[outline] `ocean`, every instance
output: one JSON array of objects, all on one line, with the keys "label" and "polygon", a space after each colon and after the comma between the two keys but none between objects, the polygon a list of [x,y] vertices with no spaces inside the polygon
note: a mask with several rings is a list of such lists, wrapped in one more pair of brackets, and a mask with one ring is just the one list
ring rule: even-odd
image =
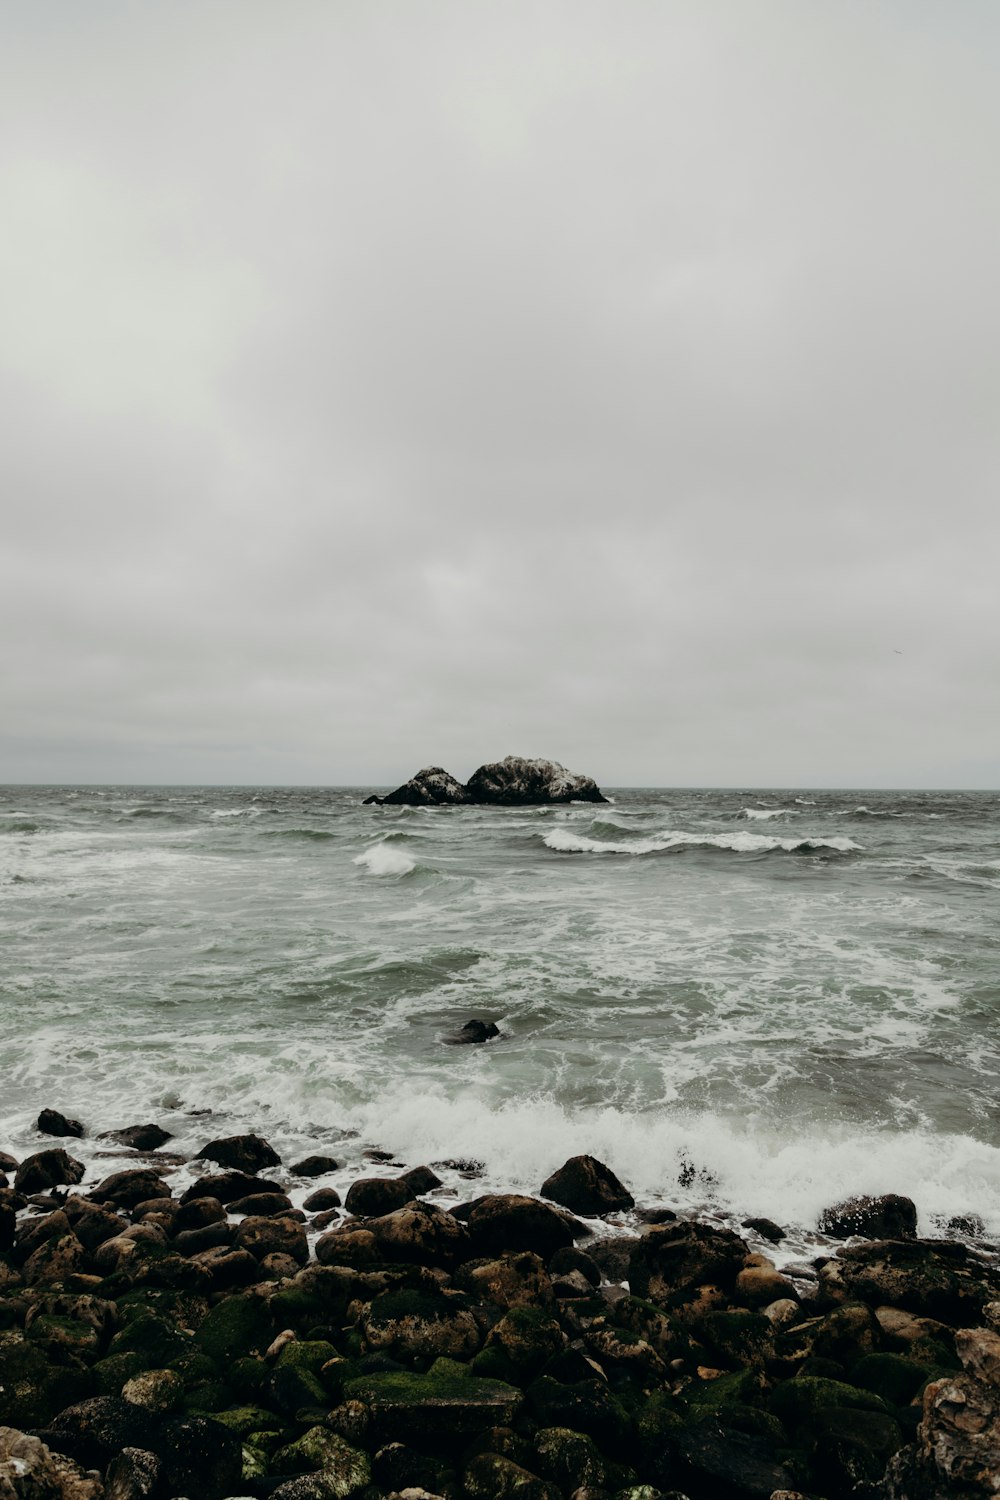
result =
[{"label": "ocean", "polygon": [[[20,1156],[51,1142],[33,1129],[43,1105],[80,1118],[89,1133],[71,1152],[112,1171],[117,1151],[98,1132],[154,1119],[176,1136],[168,1149],[191,1154],[210,1138],[250,1129],[265,1135],[288,1162],[315,1149],[331,1152],[341,1164],[331,1186],[382,1170],[365,1153],[381,1151],[406,1164],[439,1163],[441,1203],[489,1190],[533,1191],[569,1156],[587,1151],[609,1164],[642,1203],[730,1221],[766,1215],[790,1230],[780,1255],[814,1251],[821,1209],[855,1193],[901,1192],[915,1199],[922,1234],[945,1234],[953,1217],[978,1214],[988,1240],[1000,1237],[1000,793],[612,789],[608,806],[419,809],[361,806],[367,788],[0,787],[0,1146]],[[450,1046],[446,1038],[473,1016],[496,1022],[502,1035],[481,1046]]]}]

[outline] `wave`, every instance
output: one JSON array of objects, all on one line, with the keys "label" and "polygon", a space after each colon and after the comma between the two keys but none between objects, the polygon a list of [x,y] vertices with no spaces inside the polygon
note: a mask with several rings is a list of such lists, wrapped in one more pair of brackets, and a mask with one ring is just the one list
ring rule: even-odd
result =
[{"label": "wave", "polygon": [[793,853],[805,853],[825,851],[848,853],[862,850],[862,846],[850,839],[842,837],[785,839],[747,832],[712,835],[673,831],[627,842],[600,841],[562,828],[555,828],[543,836],[543,842],[556,852],[643,855],[661,853],[687,847],[721,849],[739,853],[764,853],[778,851]]},{"label": "wave", "polygon": [[331,831],[303,828],[293,828],[291,829],[268,830],[264,836],[271,838],[283,838],[307,841],[327,841],[336,839],[337,835]]},{"label": "wave", "polygon": [[40,831],[40,826],[35,820],[14,817],[9,823],[5,819],[4,826],[0,827],[0,833],[21,835],[35,833]]},{"label": "wave", "polygon": [[767,809],[744,807],[739,810],[736,817],[749,820],[767,820],[785,816],[790,810],[785,808]]},{"label": "wave", "polygon": [[873,809],[864,805],[850,809],[842,809],[832,815],[842,817],[871,818],[902,818],[910,816],[909,812],[877,808]]},{"label": "wave", "polygon": [[416,869],[418,863],[403,850],[391,844],[381,842],[371,846],[353,858],[353,863],[365,868],[373,875],[398,877],[408,875]]},{"label": "wave", "polygon": [[241,817],[256,817],[260,816],[262,809],[251,806],[251,807],[231,809],[215,809],[211,811],[210,816],[213,819],[217,819]]}]

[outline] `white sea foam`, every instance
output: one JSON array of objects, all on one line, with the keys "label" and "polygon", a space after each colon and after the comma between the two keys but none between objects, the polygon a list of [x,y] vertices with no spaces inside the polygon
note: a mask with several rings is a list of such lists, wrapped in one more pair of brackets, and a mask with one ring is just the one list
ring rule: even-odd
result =
[{"label": "white sea foam", "polygon": [[784,808],[772,809],[765,809],[745,807],[739,810],[738,817],[750,820],[768,820],[785,816],[789,810]]},{"label": "white sea foam", "polygon": [[353,863],[365,867],[372,875],[387,876],[402,876],[408,874],[416,868],[416,860],[395,844],[376,843],[354,857]]},{"label": "white sea foam", "polygon": [[832,850],[838,852],[860,851],[863,847],[847,837],[792,838],[785,839],[747,832],[714,835],[669,831],[646,838],[620,842],[597,840],[560,827],[544,835],[543,842],[556,852],[573,853],[646,855],[683,847],[714,848],[744,853],[761,853],[779,850],[786,852],[807,852],[811,850]]}]

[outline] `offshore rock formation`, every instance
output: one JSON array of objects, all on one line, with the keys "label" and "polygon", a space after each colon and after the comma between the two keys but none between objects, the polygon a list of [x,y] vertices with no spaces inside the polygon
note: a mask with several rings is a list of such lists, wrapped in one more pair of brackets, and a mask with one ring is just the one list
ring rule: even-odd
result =
[{"label": "offshore rock formation", "polygon": [[539,805],[576,801],[602,803],[607,801],[592,778],[570,772],[559,763],[547,760],[508,756],[503,761],[481,765],[464,786],[440,767],[425,768],[397,789],[384,797],[374,794],[364,799],[365,804],[427,806],[468,804],[514,806]]}]

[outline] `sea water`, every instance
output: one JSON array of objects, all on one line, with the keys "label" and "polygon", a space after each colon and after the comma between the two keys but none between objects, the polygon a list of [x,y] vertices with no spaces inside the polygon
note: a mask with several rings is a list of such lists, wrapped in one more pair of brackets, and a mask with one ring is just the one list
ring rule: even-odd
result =
[{"label": "sea water", "polygon": [[[85,1121],[88,1138],[70,1144],[75,1155],[114,1164],[100,1131],[155,1119],[176,1136],[171,1148],[191,1154],[210,1137],[255,1129],[286,1159],[324,1149],[342,1164],[334,1186],[373,1170],[365,1151],[380,1150],[409,1165],[440,1162],[441,1201],[491,1189],[534,1191],[568,1156],[589,1151],[611,1166],[643,1204],[739,1219],[766,1215],[789,1229],[792,1250],[809,1248],[822,1208],[855,1193],[901,1192],[915,1199],[922,1233],[946,1233],[949,1218],[979,1214],[989,1239],[1000,1236],[1000,795],[992,793],[620,789],[605,806],[421,809],[362,806],[365,788],[17,787],[0,788],[0,1146],[19,1156],[52,1142],[33,1129],[40,1107],[51,1106]],[[450,1046],[447,1038],[472,1016],[496,1022],[502,1035],[481,1046]]]}]

